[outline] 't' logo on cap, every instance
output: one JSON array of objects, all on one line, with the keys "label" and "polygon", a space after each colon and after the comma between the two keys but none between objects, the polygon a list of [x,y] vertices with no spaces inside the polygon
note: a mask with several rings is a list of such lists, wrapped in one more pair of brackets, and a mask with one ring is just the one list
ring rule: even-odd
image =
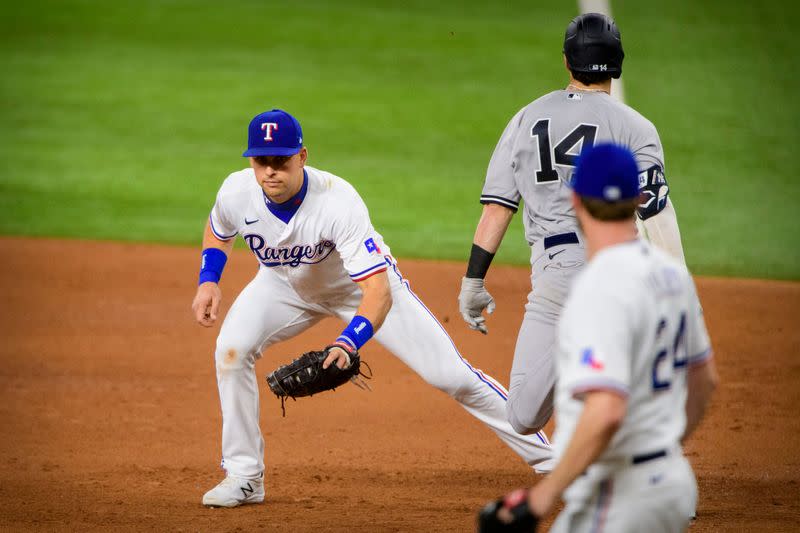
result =
[{"label": "'t' logo on cap", "polygon": [[248,126],[247,149],[243,153],[243,157],[275,156],[286,157],[299,153],[302,149],[302,130],[298,121],[288,113],[278,108],[273,110],[261,113],[252,118]]},{"label": "'t' logo on cap", "polygon": [[266,131],[266,135],[264,138],[265,141],[273,141],[272,132],[278,129],[278,124],[273,122],[268,123],[261,123],[261,129]]}]

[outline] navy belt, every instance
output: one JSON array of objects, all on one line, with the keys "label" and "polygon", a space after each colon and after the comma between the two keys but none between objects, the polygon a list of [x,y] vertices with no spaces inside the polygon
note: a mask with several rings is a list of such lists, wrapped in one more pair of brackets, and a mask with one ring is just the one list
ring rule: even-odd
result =
[{"label": "navy belt", "polygon": [[568,244],[579,244],[579,240],[577,234],[574,232],[570,232],[566,233],[560,234],[544,237],[544,248],[545,250],[556,246]]},{"label": "navy belt", "polygon": [[650,453],[637,455],[633,456],[632,461],[632,465],[637,465],[643,463],[660,458],[667,456],[667,451],[662,449],[658,451]]}]

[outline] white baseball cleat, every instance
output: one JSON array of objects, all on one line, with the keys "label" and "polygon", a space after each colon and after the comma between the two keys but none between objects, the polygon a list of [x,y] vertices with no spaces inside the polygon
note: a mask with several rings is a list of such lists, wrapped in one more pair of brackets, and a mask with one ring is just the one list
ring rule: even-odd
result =
[{"label": "white baseball cleat", "polygon": [[262,503],[264,500],[265,495],[263,483],[263,473],[256,479],[250,479],[240,478],[229,475],[215,487],[205,494],[202,501],[203,505],[213,507],[234,507],[246,504]]}]

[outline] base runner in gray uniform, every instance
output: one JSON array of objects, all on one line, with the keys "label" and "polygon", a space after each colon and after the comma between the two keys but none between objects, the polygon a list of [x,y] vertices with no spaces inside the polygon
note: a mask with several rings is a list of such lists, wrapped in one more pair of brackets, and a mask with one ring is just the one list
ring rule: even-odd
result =
[{"label": "base runner in gray uniform", "polygon": [[591,13],[577,17],[567,27],[564,44],[564,63],[570,75],[568,87],[542,96],[519,111],[507,125],[492,155],[480,200],[484,207],[476,230],[466,276],[462,280],[459,304],[462,316],[471,328],[488,333],[483,312],[492,313],[495,303],[483,284],[485,276],[513,215],[524,201],[523,218],[526,238],[531,248],[532,284],[516,346],[511,374],[507,414],[511,424],[518,433],[527,434],[538,432],[550,418],[553,408],[555,326],[573,278],[585,263],[585,248],[570,200],[569,185],[577,157],[583,149],[604,141],[625,145],[634,153],[638,166],[640,187],[646,200],[638,207],[641,229],[652,242],[683,262],[683,254],[675,212],[668,197],[668,187],[664,175],[664,156],[659,136],[653,124],[639,113],[610,96],[611,78],[619,78],[624,55],[619,31],[612,19],[600,14]]},{"label": "base runner in gray uniform", "polygon": [[533,531],[539,519],[547,516],[562,496],[566,504],[550,532],[678,533],[687,529],[697,501],[697,483],[681,446],[701,420],[717,380],[708,335],[692,279],[684,265],[638,237],[633,217],[639,198],[636,160],[627,148],[612,144],[599,144],[581,153],[573,181],[573,204],[586,241],[588,265],[576,276],[558,325],[556,364],[556,465],[553,472],[529,491],[521,489],[485,506],[479,516],[479,533]]}]

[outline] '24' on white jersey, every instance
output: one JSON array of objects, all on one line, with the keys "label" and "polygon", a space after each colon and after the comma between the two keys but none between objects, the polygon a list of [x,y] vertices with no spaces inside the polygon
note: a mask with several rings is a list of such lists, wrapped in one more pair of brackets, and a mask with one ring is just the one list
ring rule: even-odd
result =
[{"label": "'24' on white jersey", "polygon": [[212,230],[219,240],[228,240],[240,234],[258,260],[262,269],[268,269],[290,286],[304,299],[310,302],[318,302],[356,290],[356,282],[387,269],[390,250],[371,224],[367,207],[355,189],[343,179],[330,173],[306,166],[304,178],[308,190],[297,211],[287,224],[275,216],[267,207],[269,201],[257,181],[253,170],[249,168],[233,173],[225,180],[218,193],[210,218]]},{"label": "'24' on white jersey", "polygon": [[562,454],[573,433],[582,409],[581,395],[592,390],[613,390],[627,398],[627,411],[624,421],[597,462],[628,460],[634,455],[673,449],[678,445],[686,424],[687,367],[703,361],[711,355],[709,339],[692,278],[686,268],[658,249],[640,239],[601,250],[577,277],[566,303],[558,329],[556,404],[557,430],[554,440],[557,454]]}]

